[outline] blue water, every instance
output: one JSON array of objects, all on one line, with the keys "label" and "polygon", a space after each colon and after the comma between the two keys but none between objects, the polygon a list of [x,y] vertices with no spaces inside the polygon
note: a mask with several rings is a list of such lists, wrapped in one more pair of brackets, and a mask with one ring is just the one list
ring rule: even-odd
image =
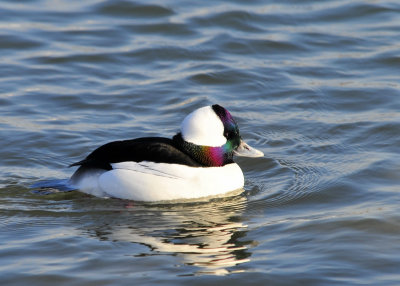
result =
[{"label": "blue water", "polygon": [[[0,2],[0,210],[0,285],[217,285],[400,285],[400,278],[400,36],[400,3],[396,1],[224,1],[52,1],[29,0]],[[257,159],[237,158],[246,178],[244,194],[233,197],[196,202],[169,204],[146,204],[124,200],[95,198],[67,188],[66,181],[75,170],[67,165],[80,160],[97,147],[110,141],[147,136],[174,136],[184,116],[196,108],[215,103],[225,106],[238,121],[242,137],[251,145],[263,151],[266,156]]]}]

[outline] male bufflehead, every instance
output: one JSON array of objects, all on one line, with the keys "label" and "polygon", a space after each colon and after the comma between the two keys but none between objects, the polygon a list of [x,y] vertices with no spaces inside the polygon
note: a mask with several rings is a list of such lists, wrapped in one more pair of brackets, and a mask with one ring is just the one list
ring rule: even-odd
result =
[{"label": "male bufflehead", "polygon": [[220,105],[215,104],[197,109],[188,115],[181,124],[180,132],[175,135],[172,139],[159,137],[148,137],[129,140],[110,142],[96,149],[83,160],[71,165],[79,167],[70,179],[70,183],[83,192],[101,197],[112,197],[142,201],[157,201],[187,199],[192,199],[223,194],[243,188],[244,184],[244,178],[241,169],[233,160],[233,155],[252,157],[262,157],[263,153],[245,143],[241,138],[237,124],[229,112]]}]

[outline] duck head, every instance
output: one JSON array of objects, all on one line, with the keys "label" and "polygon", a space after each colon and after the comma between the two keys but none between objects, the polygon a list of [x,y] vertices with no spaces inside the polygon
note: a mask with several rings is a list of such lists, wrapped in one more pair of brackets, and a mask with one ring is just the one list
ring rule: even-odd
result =
[{"label": "duck head", "polygon": [[181,125],[181,132],[174,137],[174,141],[178,142],[183,151],[205,166],[221,166],[233,162],[233,155],[249,157],[260,157],[264,155],[262,152],[250,146],[242,140],[239,132],[239,128],[236,122],[228,111],[222,106],[215,104],[215,105],[203,107],[196,110],[186,116]]}]

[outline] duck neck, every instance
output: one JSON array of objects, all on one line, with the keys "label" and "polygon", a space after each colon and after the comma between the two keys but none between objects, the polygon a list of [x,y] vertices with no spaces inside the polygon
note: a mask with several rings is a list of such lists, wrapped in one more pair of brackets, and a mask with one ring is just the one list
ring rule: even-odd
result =
[{"label": "duck neck", "polygon": [[173,137],[173,141],[179,149],[198,162],[203,165],[207,167],[212,167],[223,166],[230,163],[233,163],[233,152],[229,143],[229,142],[221,146],[215,147],[199,145],[185,141],[180,132]]}]

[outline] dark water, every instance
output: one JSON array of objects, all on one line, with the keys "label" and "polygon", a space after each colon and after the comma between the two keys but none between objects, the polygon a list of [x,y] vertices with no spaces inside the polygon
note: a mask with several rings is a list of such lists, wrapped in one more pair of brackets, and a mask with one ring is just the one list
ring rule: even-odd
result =
[{"label": "dark water", "polygon": [[[396,1],[149,1],[10,1],[0,2],[0,270],[1,285],[212,285],[220,283],[227,285],[400,285],[400,3]],[[156,204],[147,205],[115,199],[100,199],[73,192],[34,193],[30,185],[54,179],[61,184],[75,171],[68,164],[81,159],[97,146],[113,140],[157,135],[173,136],[185,115],[196,108],[215,103],[223,104],[237,118],[243,138],[266,154],[264,158],[237,160],[246,174],[245,194],[206,202],[164,205]]]}]

